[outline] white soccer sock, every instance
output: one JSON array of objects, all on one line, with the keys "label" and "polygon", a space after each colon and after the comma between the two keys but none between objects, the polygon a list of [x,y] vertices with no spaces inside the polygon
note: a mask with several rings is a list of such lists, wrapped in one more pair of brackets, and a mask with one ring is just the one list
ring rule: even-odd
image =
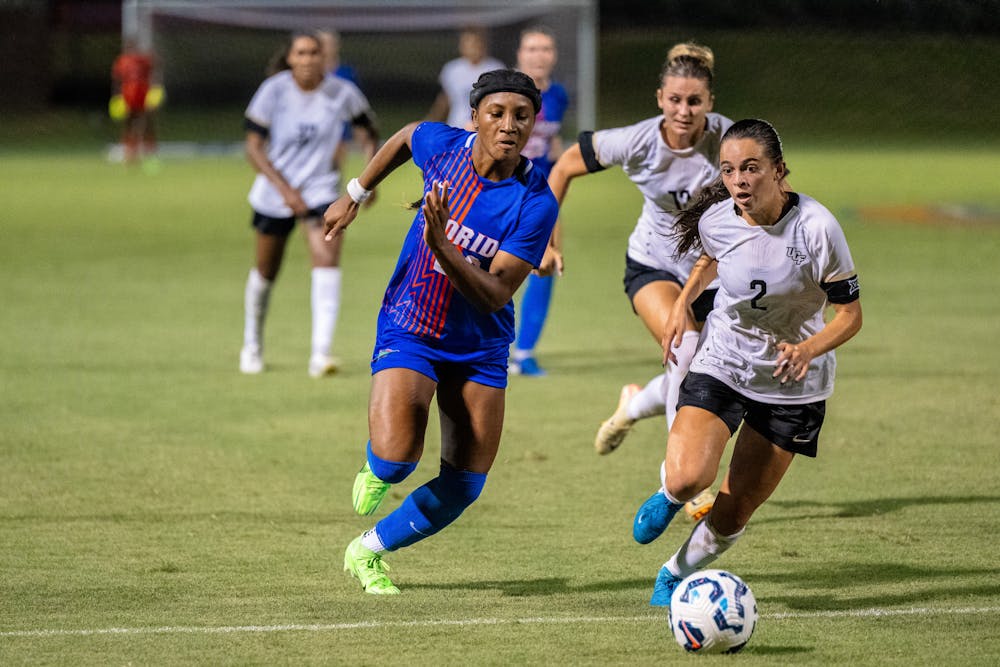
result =
[{"label": "white soccer sock", "polygon": [[515,347],[511,355],[514,361],[519,362],[523,361],[533,356],[533,350],[523,350]]},{"label": "white soccer sock", "polygon": [[367,531],[362,535],[361,544],[370,550],[375,553],[380,553],[386,550],[386,549],[379,538],[374,528]]},{"label": "white soccer sock", "polygon": [[313,267],[312,272],[311,301],[312,313],[312,327],[311,350],[313,355],[328,355],[331,349],[340,307],[341,277],[341,269],[334,267]]},{"label": "white soccer sock", "polygon": [[267,280],[261,276],[256,267],[250,269],[245,289],[245,315],[244,346],[258,349],[262,348],[263,327],[267,312],[270,293],[274,282]]},{"label": "white soccer sock", "polygon": [[731,547],[745,533],[745,528],[730,536],[723,536],[719,534],[712,528],[706,518],[697,524],[687,540],[678,550],[665,565],[672,574],[679,577],[685,577],[694,572],[705,568]]},{"label": "white soccer sock", "polygon": [[663,384],[666,378],[665,374],[661,374],[649,381],[644,388],[634,395],[629,402],[626,409],[627,416],[632,420],[636,420],[663,414],[665,408]]},{"label": "white soccer sock", "polygon": [[692,360],[699,347],[699,331],[688,331],[683,334],[681,345],[673,350],[677,360],[676,365],[673,361],[668,364],[664,385],[665,393],[664,399],[668,433],[676,415],[680,386],[689,369]]},{"label": "white soccer sock", "polygon": [[667,489],[666,482],[665,461],[661,463],[660,469],[661,491],[667,500],[672,504],[677,505],[684,504],[684,501],[681,501],[672,496]]}]

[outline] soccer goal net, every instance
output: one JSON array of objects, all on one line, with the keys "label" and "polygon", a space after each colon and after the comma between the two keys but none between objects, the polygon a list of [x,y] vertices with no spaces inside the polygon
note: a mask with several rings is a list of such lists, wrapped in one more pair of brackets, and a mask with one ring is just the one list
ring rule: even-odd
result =
[{"label": "soccer goal net", "polygon": [[266,67],[292,31],[332,29],[341,35],[341,62],[351,66],[387,134],[399,124],[425,116],[438,90],[438,74],[443,63],[457,56],[458,31],[472,25],[487,30],[490,54],[512,67],[521,29],[540,24],[552,29],[558,41],[559,58],[554,78],[565,86],[571,99],[563,133],[569,137],[577,129],[593,129],[596,120],[597,0],[461,0],[457,2],[441,0],[124,0],[123,5],[123,39],[134,39],[142,48],[155,52],[169,103],[164,109],[230,107],[241,110],[265,76]]}]

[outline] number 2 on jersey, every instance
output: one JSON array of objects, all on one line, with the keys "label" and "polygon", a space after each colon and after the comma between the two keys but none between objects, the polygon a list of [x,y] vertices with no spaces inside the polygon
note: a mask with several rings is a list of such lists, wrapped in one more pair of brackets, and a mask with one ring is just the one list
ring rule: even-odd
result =
[{"label": "number 2 on jersey", "polygon": [[753,289],[759,290],[758,293],[749,301],[752,309],[767,310],[767,306],[759,305],[758,301],[767,294],[767,286],[765,281],[758,279],[750,281],[750,288]]}]

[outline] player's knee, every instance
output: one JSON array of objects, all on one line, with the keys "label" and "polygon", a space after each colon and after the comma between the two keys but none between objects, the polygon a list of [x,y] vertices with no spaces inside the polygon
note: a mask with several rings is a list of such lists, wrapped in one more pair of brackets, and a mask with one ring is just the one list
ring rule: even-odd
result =
[{"label": "player's knee", "polygon": [[710,486],[714,481],[714,475],[705,474],[694,471],[679,470],[675,472],[669,471],[666,477],[665,487],[670,496],[685,502],[692,499],[699,493]]},{"label": "player's knee", "polygon": [[403,481],[407,477],[416,469],[418,462],[400,462],[384,459],[378,456],[373,452],[370,440],[367,445],[367,459],[369,467],[374,475],[384,482],[395,484]]},{"label": "player's knee", "polygon": [[427,493],[420,503],[425,515],[438,529],[454,521],[478,498],[485,484],[486,474],[459,470],[442,461],[440,475],[425,486]]}]

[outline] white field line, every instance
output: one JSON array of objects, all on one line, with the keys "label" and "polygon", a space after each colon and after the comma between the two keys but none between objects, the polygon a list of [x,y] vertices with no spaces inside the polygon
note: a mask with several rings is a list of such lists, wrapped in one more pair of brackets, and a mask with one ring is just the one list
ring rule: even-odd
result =
[{"label": "white field line", "polygon": [[[47,629],[8,631],[0,631],[0,638],[37,638],[71,636],[128,635],[199,634],[273,633],[280,632],[333,632],[349,630],[444,626],[462,626],[512,625],[617,623],[630,622],[663,622],[663,615],[646,615],[627,617],[542,617],[511,619],[489,618],[449,620],[394,621],[378,621],[326,624],[300,624],[200,627],[171,626],[155,627],[80,629]],[[809,612],[784,612],[762,615],[763,619],[774,620],[824,618],[868,618],[877,617],[996,614],[1000,611],[1000,607],[934,608],[922,608],[837,610]]]}]

